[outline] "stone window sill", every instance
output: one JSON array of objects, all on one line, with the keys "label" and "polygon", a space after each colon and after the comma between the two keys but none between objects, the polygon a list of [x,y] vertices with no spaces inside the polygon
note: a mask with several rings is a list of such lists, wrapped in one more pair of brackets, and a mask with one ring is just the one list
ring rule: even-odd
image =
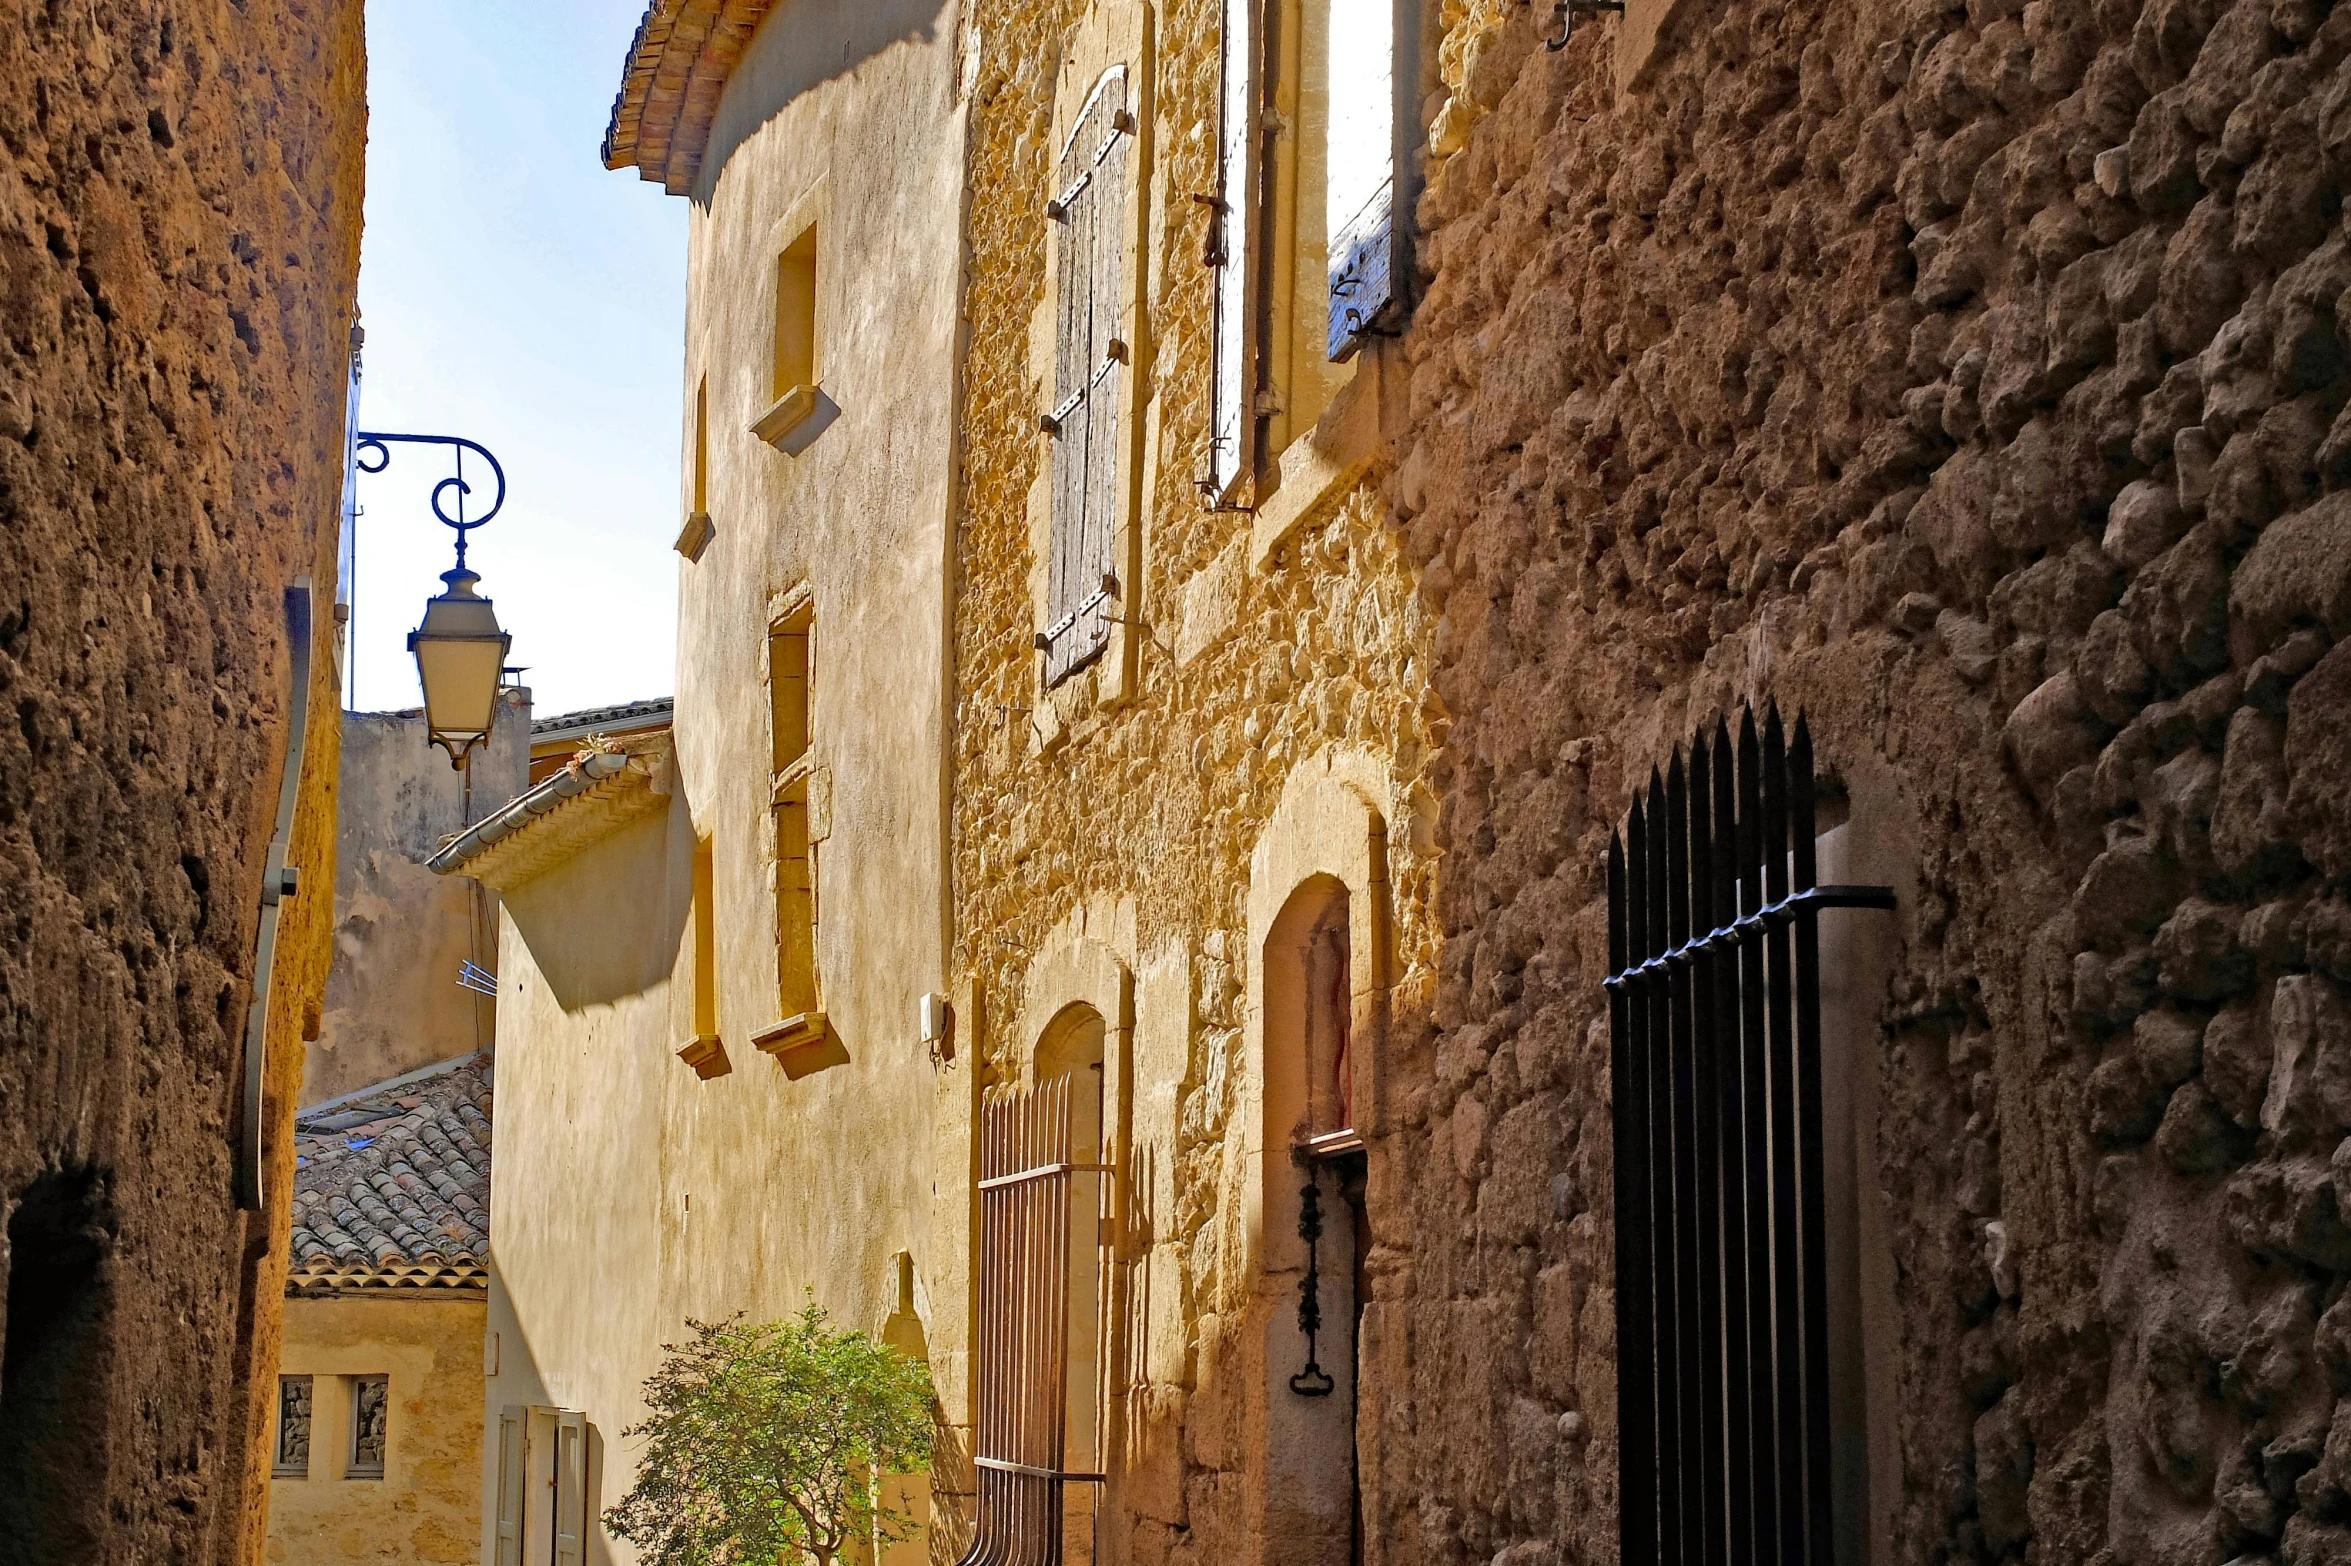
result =
[{"label": "stone window sill", "polygon": [[694,1070],[699,1080],[710,1080],[731,1072],[731,1065],[720,1037],[712,1034],[698,1034],[675,1052],[679,1058]]},{"label": "stone window sill", "polygon": [[1355,374],[1333,399],[1313,428],[1290,443],[1275,461],[1276,481],[1270,493],[1258,501],[1252,526],[1252,557],[1259,570],[1271,569],[1286,542],[1303,528],[1325,521],[1369,468],[1381,435],[1385,382],[1397,378],[1384,370],[1385,353],[1375,348],[1362,354]]},{"label": "stone window sill", "polygon": [[811,1011],[786,1018],[752,1035],[755,1047],[776,1059],[793,1082],[848,1060],[847,1054],[830,1028],[825,1012]]},{"label": "stone window sill", "polygon": [[750,426],[750,431],[763,442],[795,455],[805,444],[791,444],[790,437],[802,428],[817,411],[822,394],[813,384],[800,384],[790,388],[775,400]]},{"label": "stone window sill", "polygon": [[708,512],[697,510],[688,516],[673,546],[675,550],[690,563],[697,563],[715,536],[715,523]]}]

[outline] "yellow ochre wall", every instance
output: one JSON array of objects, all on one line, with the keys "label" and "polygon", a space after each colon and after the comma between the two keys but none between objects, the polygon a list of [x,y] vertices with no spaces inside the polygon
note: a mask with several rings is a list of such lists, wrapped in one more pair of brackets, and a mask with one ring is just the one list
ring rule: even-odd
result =
[{"label": "yellow ochre wall", "polygon": [[[418,1297],[294,1298],[286,1300],[280,1374],[315,1377],[309,1477],[271,1477],[267,1560],[274,1566],[337,1566],[349,1562],[379,1562],[410,1566],[461,1566],[475,1557],[480,1532],[481,1390],[485,1305],[480,1295],[451,1292]],[[380,1479],[346,1479],[350,1418],[346,1377],[381,1374],[390,1378],[385,1475]],[[272,1453],[274,1457],[276,1381],[270,1380]]]},{"label": "yellow ochre wall", "polygon": [[[491,1331],[499,1350],[483,1413],[536,1404],[585,1412],[595,1506],[610,1507],[631,1485],[641,1384],[689,1318],[783,1317],[812,1291],[838,1322],[927,1348],[951,1411],[959,1405],[969,1071],[935,1064],[919,1033],[921,996],[946,989],[945,692],[961,121],[954,99],[954,7],[943,0],[881,0],[854,8],[780,7],[753,37],[723,92],[690,215],[680,519],[691,506],[694,391],[708,375],[710,545],[681,575],[674,761],[666,806],[501,893],[497,1177],[493,1190]],[[751,1037],[779,1020],[766,631],[787,596],[806,588],[814,607],[814,782],[822,1003],[844,1060],[794,1081]],[[746,429],[769,406],[777,257],[811,216],[817,221],[822,409],[796,456],[763,444]],[[697,836],[713,843],[718,1028],[731,1070],[704,1081],[674,1053],[694,1037],[693,860]],[[915,1257],[915,1322],[895,1321],[898,1252]],[[589,1559],[626,1564],[634,1552],[596,1527]],[[494,1441],[479,1480],[494,1512]]]}]

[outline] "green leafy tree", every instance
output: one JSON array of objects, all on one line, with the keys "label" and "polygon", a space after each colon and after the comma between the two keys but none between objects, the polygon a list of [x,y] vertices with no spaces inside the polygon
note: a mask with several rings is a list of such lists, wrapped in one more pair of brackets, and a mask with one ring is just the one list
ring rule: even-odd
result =
[{"label": "green leafy tree", "polygon": [[894,1542],[912,1536],[916,1519],[883,1503],[878,1477],[921,1470],[931,1460],[935,1401],[928,1366],[854,1331],[835,1332],[814,1299],[793,1319],[753,1325],[738,1316],[714,1323],[688,1321],[693,1341],[665,1346],[665,1361],[644,1386],[650,1416],[624,1433],[646,1442],[635,1485],[604,1517],[611,1532],[637,1546],[650,1566],[798,1566],[807,1559],[829,1566],[852,1539]]}]

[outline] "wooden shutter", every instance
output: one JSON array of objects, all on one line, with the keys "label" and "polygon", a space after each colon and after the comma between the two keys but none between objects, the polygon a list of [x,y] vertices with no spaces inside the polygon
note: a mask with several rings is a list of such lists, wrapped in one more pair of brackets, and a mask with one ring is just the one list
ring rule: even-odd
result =
[{"label": "wooden shutter", "polygon": [[1329,124],[1326,187],[1328,250],[1328,357],[1335,362],[1351,358],[1366,337],[1389,330],[1401,296],[1395,211],[1396,61],[1394,14],[1386,0],[1333,8],[1330,32]]},{"label": "wooden shutter", "polygon": [[501,1410],[498,1429],[497,1501],[494,1566],[523,1566],[523,1525],[526,1470],[525,1453],[525,1410],[519,1406],[510,1405]]},{"label": "wooden shutter", "polygon": [[1126,74],[1122,66],[1106,75],[1089,101],[1059,165],[1059,191],[1050,212],[1062,226],[1058,275],[1055,405],[1046,423],[1053,438],[1051,549],[1045,655],[1047,683],[1055,683],[1097,657],[1108,644],[1111,623],[1113,554],[1119,505],[1118,449],[1121,425],[1119,366],[1125,247],[1125,178],[1129,132]]},{"label": "wooden shutter", "polygon": [[562,1410],[557,1414],[554,1486],[554,1566],[584,1566],[584,1542],[587,1526],[586,1503],[586,1430],[584,1413]]},{"label": "wooden shutter", "polygon": [[1218,178],[1207,255],[1213,278],[1215,342],[1212,368],[1211,505],[1229,504],[1238,481],[1248,468],[1254,425],[1250,407],[1256,360],[1252,289],[1258,155],[1260,31],[1255,11],[1259,0],[1224,0]]}]

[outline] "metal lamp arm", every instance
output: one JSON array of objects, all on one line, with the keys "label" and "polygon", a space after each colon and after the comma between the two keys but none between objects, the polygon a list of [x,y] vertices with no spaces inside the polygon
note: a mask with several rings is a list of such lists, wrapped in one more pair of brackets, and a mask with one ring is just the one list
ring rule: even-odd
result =
[{"label": "metal lamp arm", "polygon": [[[361,473],[375,474],[383,472],[390,462],[389,443],[449,446],[456,451],[457,474],[437,483],[430,498],[435,517],[457,533],[456,558],[459,569],[464,568],[468,532],[493,520],[503,505],[507,487],[501,464],[489,450],[471,439],[456,436],[360,431],[355,436],[353,461]],[[473,490],[463,477],[463,454],[469,449],[490,464],[496,487],[489,507],[476,518],[466,519],[465,499]],[[457,515],[452,517],[443,505],[444,492],[455,487]]]}]

